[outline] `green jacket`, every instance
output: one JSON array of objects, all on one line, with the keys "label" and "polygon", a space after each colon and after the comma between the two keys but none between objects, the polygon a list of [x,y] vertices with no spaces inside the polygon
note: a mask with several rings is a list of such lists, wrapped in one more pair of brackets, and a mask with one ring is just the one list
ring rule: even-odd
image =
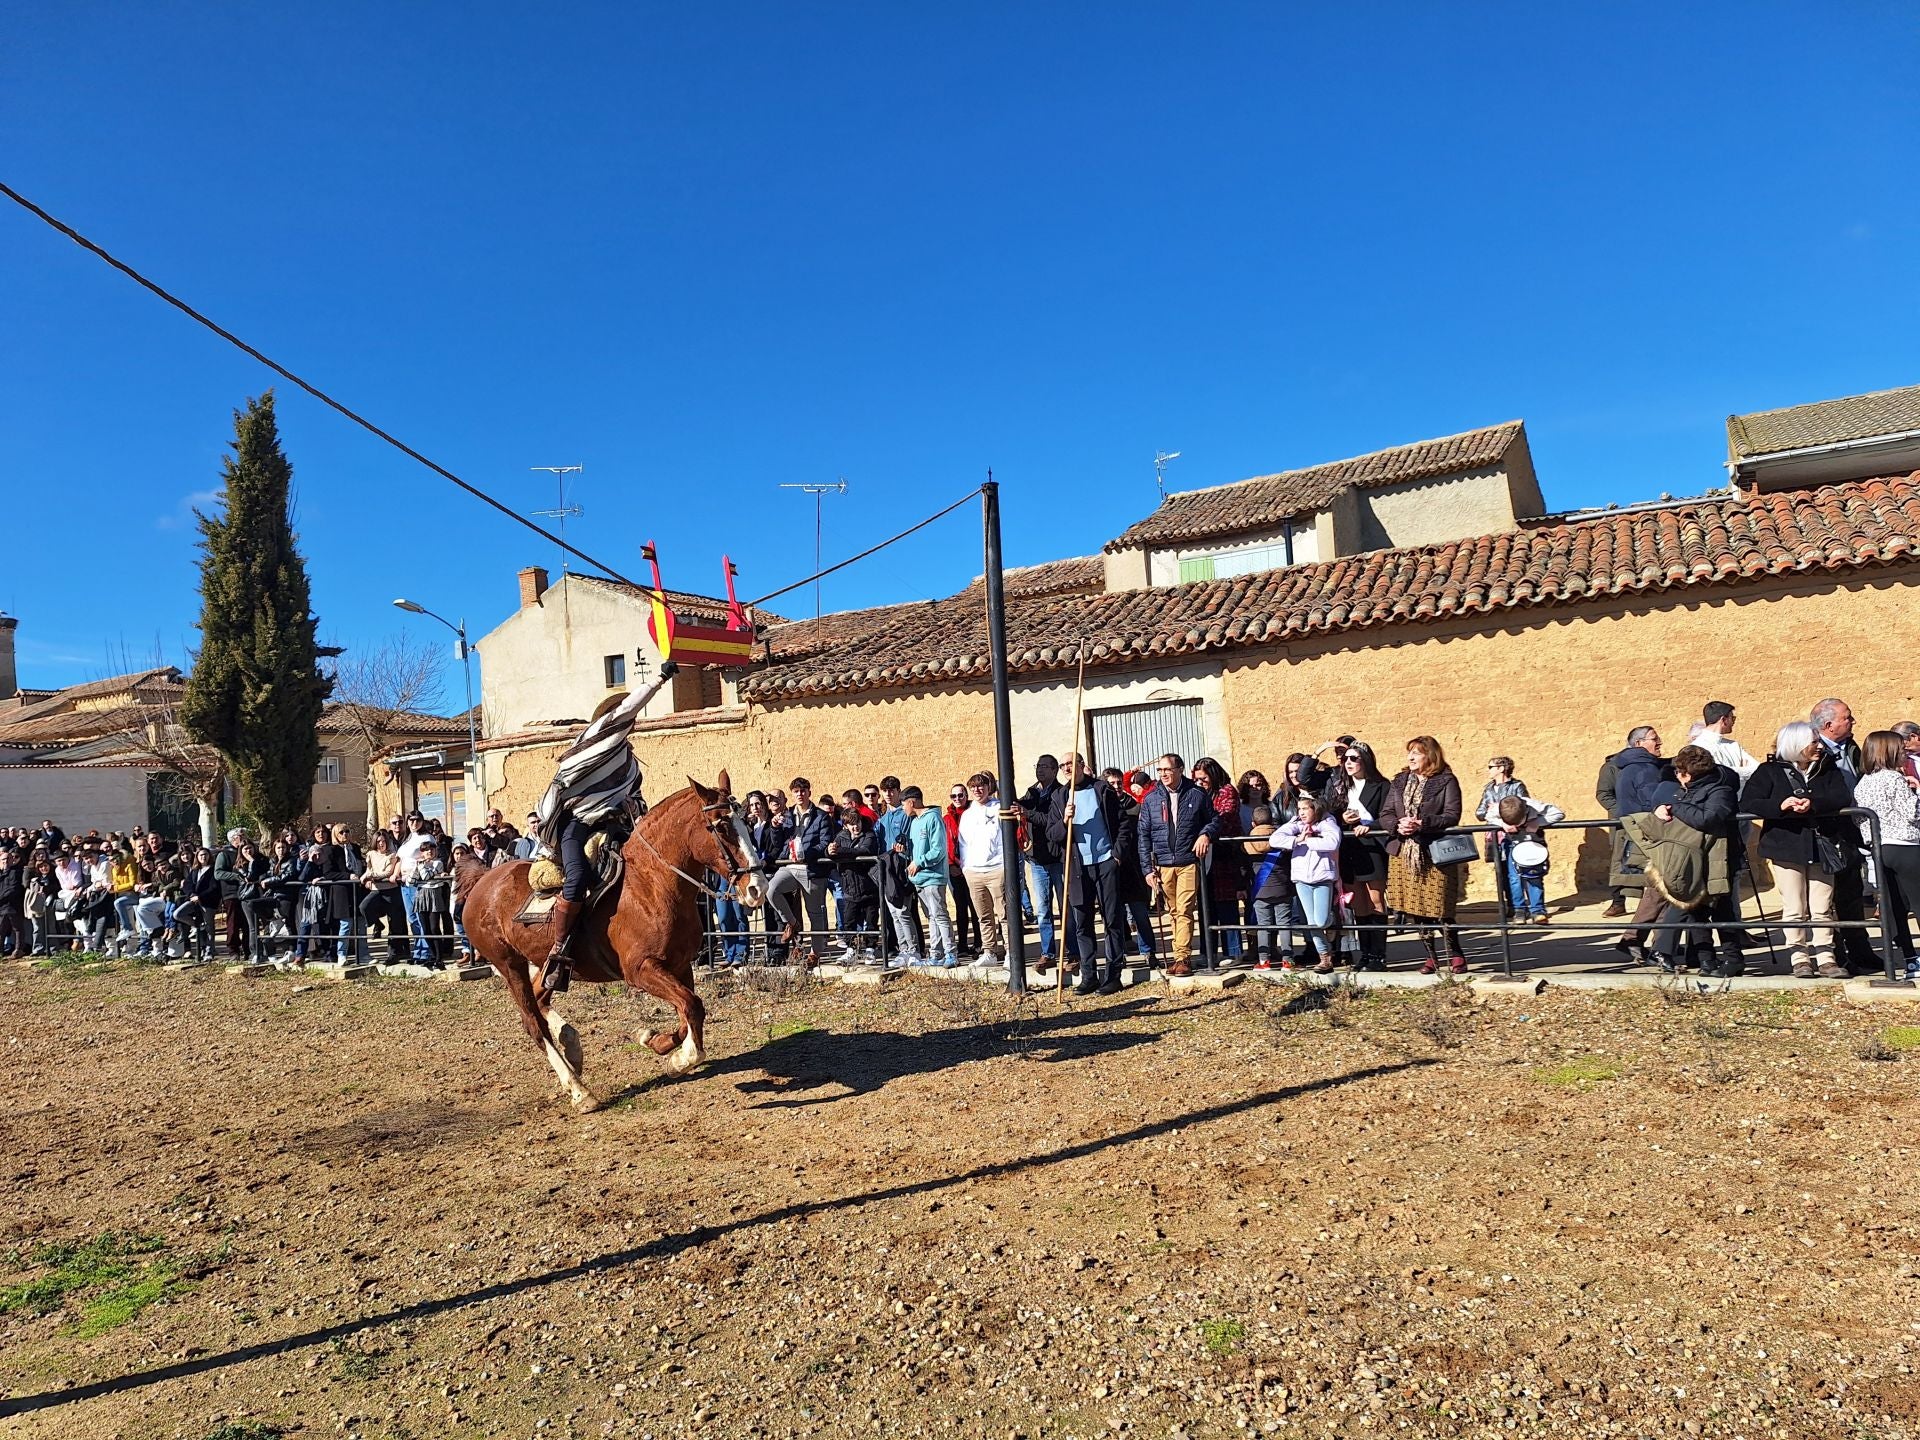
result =
[{"label": "green jacket", "polygon": [[1706,834],[1677,819],[1664,822],[1651,812],[1622,817],[1622,828],[1644,857],[1645,880],[1677,907],[1692,910],[1714,897],[1731,893],[1732,874],[1730,845],[1724,836]]}]

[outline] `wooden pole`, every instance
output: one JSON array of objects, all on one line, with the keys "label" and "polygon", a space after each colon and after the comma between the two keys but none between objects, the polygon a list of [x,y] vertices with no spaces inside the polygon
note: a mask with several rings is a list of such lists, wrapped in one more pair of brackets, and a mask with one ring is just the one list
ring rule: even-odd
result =
[{"label": "wooden pole", "polygon": [[[990,473],[982,489],[984,582],[996,745],[997,768],[1002,786],[1014,785],[1013,757],[1007,665],[999,490]],[[1017,818],[1005,812],[1003,792],[1002,826],[1003,938],[1007,948],[1008,989],[1014,996],[1027,992],[1024,953],[1025,936],[1021,908],[1023,858],[1017,844]]]}]

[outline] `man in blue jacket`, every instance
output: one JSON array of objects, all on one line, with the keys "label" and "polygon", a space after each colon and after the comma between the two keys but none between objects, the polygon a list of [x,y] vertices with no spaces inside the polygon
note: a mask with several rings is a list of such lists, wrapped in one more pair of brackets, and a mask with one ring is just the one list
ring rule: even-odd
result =
[{"label": "man in blue jacket", "polygon": [[[1183,758],[1171,753],[1161,756],[1155,767],[1159,782],[1141,802],[1138,824],[1138,847],[1141,866],[1150,886],[1159,891],[1172,918],[1172,941],[1168,975],[1189,976],[1201,878],[1200,866],[1218,832],[1219,819],[1207,794],[1186,777]],[[1203,954],[1211,952],[1202,935]]]}]

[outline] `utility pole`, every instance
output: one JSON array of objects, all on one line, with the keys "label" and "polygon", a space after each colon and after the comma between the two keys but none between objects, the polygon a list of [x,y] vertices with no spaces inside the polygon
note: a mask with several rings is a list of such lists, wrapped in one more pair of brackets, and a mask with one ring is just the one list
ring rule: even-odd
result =
[{"label": "utility pole", "polygon": [[981,491],[983,524],[983,576],[986,598],[991,687],[996,740],[996,766],[1001,786],[1003,883],[1005,899],[1003,925],[1007,949],[1008,989],[1014,995],[1026,993],[1025,938],[1020,897],[1024,890],[1021,854],[1017,843],[1018,821],[1005,811],[1015,793],[1006,636],[999,487],[990,470]]},{"label": "utility pole", "polygon": [[1160,502],[1164,504],[1166,498],[1165,481],[1166,468],[1169,462],[1180,458],[1182,452],[1156,452],[1154,462]]},{"label": "utility pole", "polygon": [[781,482],[778,488],[796,489],[814,497],[816,505],[815,566],[816,629],[814,638],[817,643],[821,610],[821,584],[818,572],[822,569],[822,504],[824,495],[829,493],[844,494],[848,488],[848,483],[843,475],[835,483],[825,484],[790,482]]},{"label": "utility pole", "polygon": [[[584,465],[565,466],[541,466],[529,467],[531,471],[549,473],[555,476],[557,484],[556,507],[528,512],[531,516],[557,520],[559,540],[565,542],[565,525],[567,517],[580,517],[584,512],[578,504],[568,505],[566,498],[567,476],[584,471]],[[561,566],[563,573],[568,571],[570,558],[563,549]]]}]

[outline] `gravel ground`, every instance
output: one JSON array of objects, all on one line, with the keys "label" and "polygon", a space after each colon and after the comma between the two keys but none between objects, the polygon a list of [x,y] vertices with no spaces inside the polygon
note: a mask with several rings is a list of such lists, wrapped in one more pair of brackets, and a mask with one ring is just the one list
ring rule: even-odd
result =
[{"label": "gravel ground", "polygon": [[606,990],[567,997],[607,1111],[573,1117],[493,982],[324,984],[124,968],[52,971],[0,968],[0,1027],[6,1037],[0,1432],[26,1436],[334,1436],[969,1436],[1496,1435],[1886,1437],[1920,1435],[1920,1240],[1914,1092],[1920,1007],[1852,1008],[1831,994],[1681,997],[1608,991],[1476,1003],[1461,987],[1357,995],[1262,986],[1172,999],[1155,990],[1064,1004],[915,976],[881,989],[711,987],[710,1067],[672,1082],[635,1039],[659,1012]]}]

